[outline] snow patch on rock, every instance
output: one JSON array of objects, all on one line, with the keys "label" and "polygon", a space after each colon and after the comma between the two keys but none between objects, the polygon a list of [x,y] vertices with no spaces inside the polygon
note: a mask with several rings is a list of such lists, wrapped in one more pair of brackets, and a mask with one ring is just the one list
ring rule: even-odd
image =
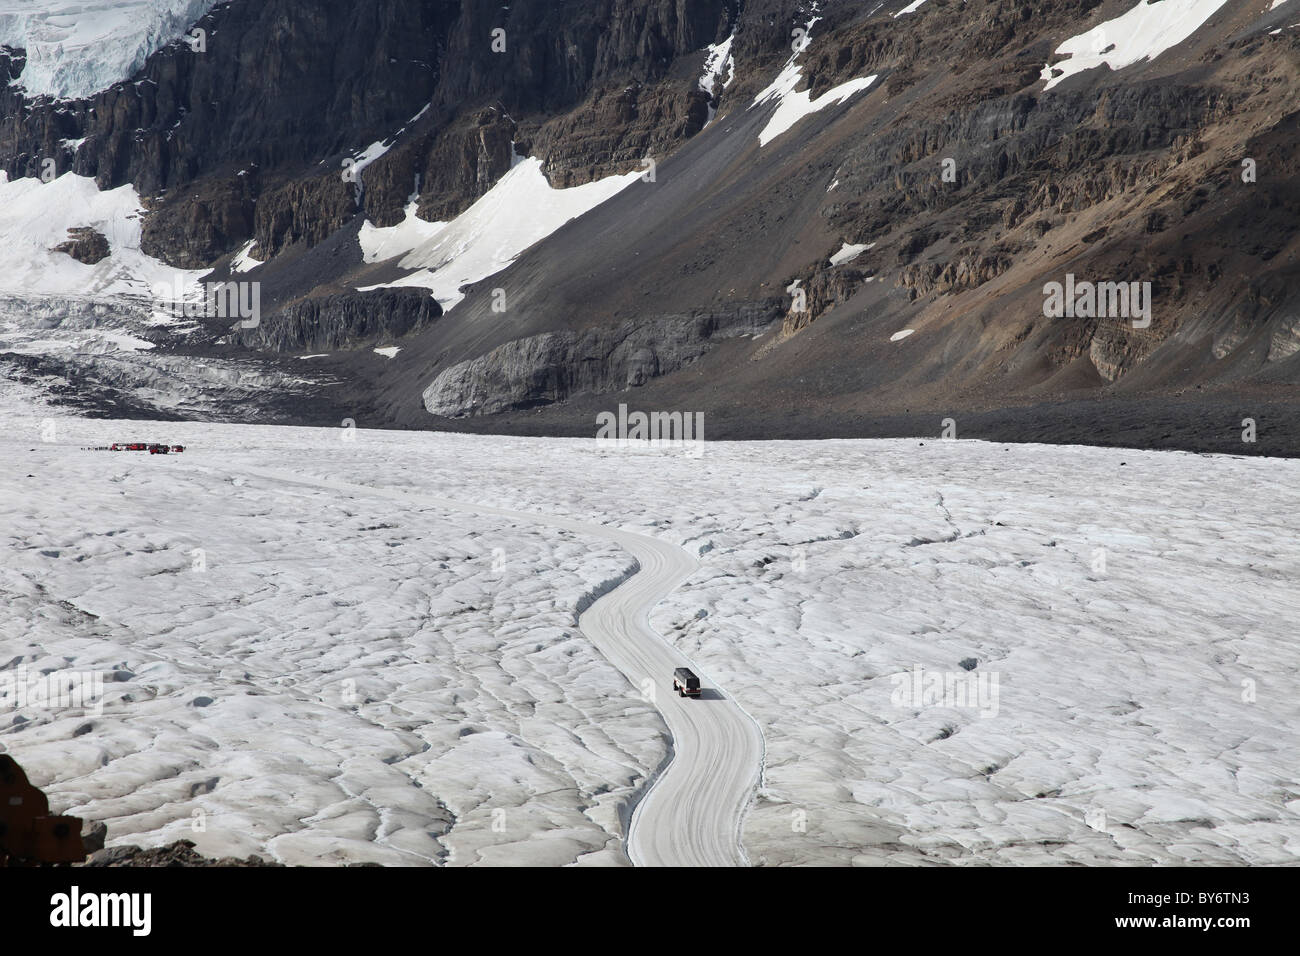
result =
[{"label": "snow patch on rock", "polygon": [[720,88],[725,89],[735,78],[735,62],[732,50],[734,33],[723,42],[709,45],[702,76],[699,81],[699,88],[711,96],[715,95],[715,89],[724,72],[728,75],[722,82]]},{"label": "snow patch on rock", "polygon": [[252,256],[251,251],[256,244],[256,240],[249,240],[236,254],[231,262],[230,268],[233,273],[245,273],[263,264],[261,260],[258,260]]},{"label": "snow patch on rock", "polygon": [[1050,89],[1073,75],[1105,64],[1116,70],[1156,57],[1187,39],[1224,5],[1227,0],[1167,0],[1154,4],[1141,1],[1126,13],[1065,41],[1054,51],[1058,55],[1069,55],[1068,59],[1044,66],[1041,78],[1047,81],[1045,89]]},{"label": "snow patch on rock", "polygon": [[419,224],[409,206],[406,221],[392,228],[363,230],[363,252],[368,256],[387,257],[425,235],[398,263],[401,268],[417,270],[396,281],[364,287],[359,291],[395,287],[429,288],[446,312],[464,299],[461,288],[507,268],[522,252],[569,222],[608,200],[641,177],[639,170],[566,189],[551,188],[542,171],[542,161],[535,157],[522,160],[469,209],[447,224]]},{"label": "snow patch on rock", "polygon": [[875,243],[859,244],[854,244],[844,243],[839,251],[831,257],[829,261],[832,266],[844,264],[853,260],[858,257],[861,253],[874,247]]},{"label": "snow patch on rock", "polygon": [[800,120],[833,104],[843,103],[857,93],[870,87],[877,78],[876,74],[851,80],[835,87],[813,100],[809,91],[795,91],[802,78],[802,68],[796,63],[797,53],[787,63],[775,80],[755,97],[753,106],[777,100],[777,107],[771,118],[759,135],[760,146],[764,146],[790,129]]},{"label": "snow patch on rock", "polygon": [[405,217],[403,222],[391,227],[376,227],[368,219],[361,227],[358,238],[363,252],[363,260],[367,263],[379,262],[409,253],[431,239],[448,225],[444,222],[428,222],[417,217],[418,201],[414,201],[405,206]]}]

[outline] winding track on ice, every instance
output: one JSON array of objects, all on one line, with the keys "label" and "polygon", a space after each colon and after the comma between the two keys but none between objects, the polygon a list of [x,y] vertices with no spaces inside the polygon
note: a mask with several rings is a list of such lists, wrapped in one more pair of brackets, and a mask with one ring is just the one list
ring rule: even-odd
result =
[{"label": "winding track on ice", "polygon": [[[497,516],[566,530],[614,542],[632,555],[639,566],[635,572],[597,600],[579,618],[579,627],[597,649],[639,689],[652,687],[653,701],[671,732],[674,746],[667,766],[650,778],[627,827],[626,850],[634,863],[643,866],[747,866],[740,838],[741,823],[759,780],[764,751],[763,737],[756,722],[733,700],[711,684],[703,672],[649,627],[650,610],[698,569],[698,562],[682,549],[665,541],[621,529],[562,517],[508,510],[416,493],[250,467],[246,473],[273,481],[336,491],[348,495],[390,498],[402,504]],[[691,666],[700,676],[705,689],[700,700],[680,699],[672,690],[672,670],[679,666]]]}]

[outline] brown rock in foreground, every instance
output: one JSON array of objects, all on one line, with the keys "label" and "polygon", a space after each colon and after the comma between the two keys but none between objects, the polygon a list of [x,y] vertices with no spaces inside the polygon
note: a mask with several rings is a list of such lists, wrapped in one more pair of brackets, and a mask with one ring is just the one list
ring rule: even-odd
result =
[{"label": "brown rock in foreground", "polygon": [[279,867],[283,864],[265,861],[256,855],[243,859],[228,857],[217,859],[204,857],[195,851],[193,841],[181,840],[165,846],[147,849],[132,845],[120,846],[102,849],[92,854],[84,864],[77,865],[91,867]]}]

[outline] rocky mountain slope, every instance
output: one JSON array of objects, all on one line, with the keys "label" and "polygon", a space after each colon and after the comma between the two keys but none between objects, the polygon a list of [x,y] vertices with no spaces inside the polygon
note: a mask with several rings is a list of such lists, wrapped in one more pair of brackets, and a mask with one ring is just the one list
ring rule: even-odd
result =
[{"label": "rocky mountain slope", "polygon": [[[591,435],[595,413],[618,405],[706,412],[714,438],[935,433],[950,416],[961,437],[1168,445],[1250,453],[1300,453],[1296,384],[1300,374],[1300,106],[1300,0],[883,0],[619,0],[486,2],[231,0],[202,18],[206,50],[178,40],[155,52],[130,80],[78,100],[30,99],[21,86],[26,52],[0,50],[14,85],[0,94],[0,166],[10,177],[89,175],[102,190],[132,185],[142,198],[141,251],[173,267],[261,285],[261,326],[233,331],[218,324],[165,346],[293,363],[310,352],[329,406],[374,424]],[[1102,289],[1102,300],[1053,318],[1046,304],[1052,287]],[[89,232],[74,232],[63,255],[103,253]],[[522,158],[536,156],[547,183],[523,186]],[[540,242],[518,229],[552,209]],[[393,286],[433,290],[424,298],[369,291]],[[323,406],[300,402],[301,421]]]}]

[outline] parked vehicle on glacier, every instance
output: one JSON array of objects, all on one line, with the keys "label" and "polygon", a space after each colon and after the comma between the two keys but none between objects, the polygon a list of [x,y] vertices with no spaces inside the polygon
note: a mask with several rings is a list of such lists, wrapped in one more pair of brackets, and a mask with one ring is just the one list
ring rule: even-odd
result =
[{"label": "parked vehicle on glacier", "polygon": [[689,668],[679,667],[674,670],[673,686],[679,696],[699,698],[701,694],[700,680]]},{"label": "parked vehicle on glacier", "polygon": [[126,443],[116,442],[108,446],[103,446],[86,450],[107,450],[116,452],[123,451],[146,451],[151,454],[159,454],[182,453],[186,450],[184,445],[173,445],[165,443],[150,443],[138,442]]}]

